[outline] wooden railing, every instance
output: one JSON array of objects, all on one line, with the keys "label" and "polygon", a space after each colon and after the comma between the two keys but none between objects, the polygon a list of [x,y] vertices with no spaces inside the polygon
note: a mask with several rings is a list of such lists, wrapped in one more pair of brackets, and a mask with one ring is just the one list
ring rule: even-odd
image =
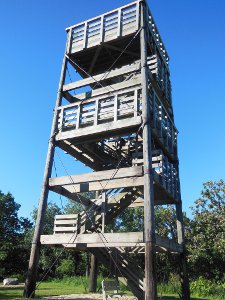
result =
[{"label": "wooden railing", "polygon": [[160,58],[160,57],[155,54],[148,58],[148,63],[149,69],[154,76],[159,86],[167,101],[171,104],[171,90],[170,75],[168,69],[165,64]]},{"label": "wooden railing", "polygon": [[177,138],[178,132],[174,124],[174,122],[162,102],[158,97],[154,90],[155,89],[151,89],[150,95],[151,99],[152,123],[152,128],[155,129],[155,132],[157,136],[167,149],[169,153],[170,153],[176,156],[177,152]]},{"label": "wooden railing", "polygon": [[167,157],[165,156],[161,150],[154,150],[152,156],[152,167],[156,173],[157,174],[159,175],[159,183],[166,189],[168,193],[172,195],[175,199],[179,199],[180,195],[180,189],[179,178],[176,166],[172,163],[169,162]]},{"label": "wooden railing", "polygon": [[148,26],[150,34],[150,36],[152,39],[153,40],[149,42],[154,42],[155,46],[156,45],[158,52],[167,65],[168,65],[169,61],[169,57],[167,52],[160,35],[155,22],[153,18],[149,9],[148,10]]},{"label": "wooden railing", "polygon": [[116,92],[111,95],[103,95],[94,97],[84,101],[77,102],[77,103],[59,107],[58,130],[61,131],[69,130],[73,128],[78,129],[86,127],[93,126],[113,121],[116,122],[116,121],[128,118],[137,117],[139,110],[140,112],[141,99],[140,88],[129,88],[120,92]]},{"label": "wooden railing", "polygon": [[[77,130],[83,128],[92,128],[94,131],[94,126],[105,124],[112,122],[115,124],[119,121],[127,119],[132,120],[140,115],[142,110],[142,98],[140,86],[136,87],[128,88],[118,91],[97,96],[68,105],[59,107],[58,110],[58,132],[64,132],[73,129]],[[167,147],[168,152],[176,156],[177,150],[177,130],[171,117],[162,102],[153,89],[150,89],[150,103],[152,114],[152,127],[155,131],[155,133],[162,144]]]},{"label": "wooden railing", "polygon": [[119,37],[128,35],[137,31],[139,26],[139,1],[136,1],[127,5],[94,18],[78,24],[74,26],[67,28],[67,31],[72,30],[71,41],[71,53],[78,52],[86,48],[92,47],[97,45],[102,42],[106,42],[115,39]]}]

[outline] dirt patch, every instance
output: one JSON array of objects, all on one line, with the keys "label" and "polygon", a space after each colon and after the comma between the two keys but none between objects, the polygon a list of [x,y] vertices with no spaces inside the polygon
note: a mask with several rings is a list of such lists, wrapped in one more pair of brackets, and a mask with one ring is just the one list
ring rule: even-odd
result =
[{"label": "dirt patch", "polygon": [[[62,300],[66,299],[75,300],[102,300],[102,294],[75,294],[71,295],[67,295],[57,296],[43,297],[42,300]],[[137,298],[133,296],[123,296],[119,299],[126,300],[136,300]]]}]

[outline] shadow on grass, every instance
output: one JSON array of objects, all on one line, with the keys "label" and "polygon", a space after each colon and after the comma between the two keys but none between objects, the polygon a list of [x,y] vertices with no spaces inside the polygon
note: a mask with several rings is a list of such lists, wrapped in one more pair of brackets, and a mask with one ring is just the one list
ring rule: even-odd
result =
[{"label": "shadow on grass", "polygon": [[0,299],[5,300],[10,300],[21,299],[23,294],[24,287],[6,287],[0,286]]},{"label": "shadow on grass", "polygon": [[[177,296],[178,297],[171,296],[161,296],[163,297],[158,297],[159,300],[178,300],[181,299]],[[195,298],[191,297],[191,300],[209,300],[206,298]]]}]

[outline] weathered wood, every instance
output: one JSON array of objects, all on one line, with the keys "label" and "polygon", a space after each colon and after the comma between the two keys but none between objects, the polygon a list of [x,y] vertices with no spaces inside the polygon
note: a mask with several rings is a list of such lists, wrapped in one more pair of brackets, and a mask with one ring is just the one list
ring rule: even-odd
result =
[{"label": "weathered wood", "polygon": [[75,189],[73,187],[70,189],[64,188],[66,187],[58,186],[52,186],[54,187],[50,187],[49,189],[59,194],[77,202],[85,206],[89,206],[91,203],[91,201],[85,197],[77,194]]},{"label": "weathered wood", "polygon": [[121,52],[119,53],[123,52],[130,55],[135,57],[138,58],[139,58],[139,54],[138,53],[127,50],[122,49],[118,47],[105,43],[103,46],[110,49],[115,50]]},{"label": "weathered wood", "polygon": [[[121,90],[126,89],[126,88],[135,86],[140,85],[141,82],[140,77],[137,77],[137,78],[122,82],[118,83],[112,85],[99,88],[91,91],[92,92],[78,94],[75,96],[75,100],[77,99],[82,100],[87,99],[87,94],[88,94],[88,98],[110,93],[111,94],[115,94],[115,92]],[[73,84],[63,85],[63,92],[66,92],[72,89],[70,88],[73,87]]]},{"label": "weathered wood", "polygon": [[[46,161],[45,169],[44,173],[43,182],[39,204],[38,211],[35,228],[33,239],[28,270],[24,291],[24,297],[27,298],[34,297],[35,290],[37,277],[37,272],[39,260],[40,242],[40,236],[42,232],[43,228],[43,223],[46,210],[47,206],[48,192],[49,192],[48,187],[48,179],[50,178],[52,169],[54,153],[55,147],[53,139],[58,126],[57,122],[58,114],[58,108],[61,104],[62,100],[62,87],[65,80],[67,64],[67,60],[65,55],[64,55],[61,73],[59,84],[58,91],[54,113],[51,132],[49,142]],[[70,41],[71,40],[67,40],[67,46]],[[66,46],[65,54],[68,48],[69,47]]]},{"label": "weathered wood", "polygon": [[94,57],[93,57],[91,65],[88,71],[89,74],[91,74],[97,59],[100,54],[100,53],[102,46],[101,45],[97,47]]},{"label": "weathered wood", "polygon": [[97,244],[101,245],[101,247],[105,247],[106,241],[106,239],[108,243],[114,244],[115,247],[118,243],[121,244],[131,243],[135,245],[135,243],[143,243],[143,233],[141,232],[131,232],[127,233],[104,233],[105,240],[104,238],[102,238],[101,234],[94,233],[88,234],[78,234],[75,239],[70,241],[70,239],[72,236],[71,234],[43,235],[41,237],[41,243],[44,244],[56,244],[54,245],[61,244],[86,244],[93,247]]},{"label": "weathered wood", "polygon": [[[118,8],[107,12],[107,13],[97,16],[87,20],[86,22],[90,22],[103,16],[110,15],[118,11]],[[135,4],[139,5],[138,3],[142,1],[143,0],[137,0],[135,1],[120,7],[120,9],[124,9]],[[70,30],[72,28],[81,26],[84,22],[80,22],[80,23],[75,24],[66,28],[66,31]]]},{"label": "weathered wood", "polygon": [[150,104],[148,100],[149,95],[148,90],[148,77],[147,54],[147,35],[146,28],[147,24],[146,15],[146,3],[144,0],[141,4],[141,24],[142,30],[140,36],[141,59],[141,63],[142,95],[142,107],[143,129],[143,147],[144,169],[144,226],[145,248],[145,300],[156,300],[157,298],[156,284],[155,261],[155,235],[154,212],[154,200],[153,185],[152,162],[151,134]]},{"label": "weathered wood", "polygon": [[89,281],[89,292],[96,292],[97,290],[97,283],[98,267],[98,261],[97,257],[93,254],[91,254],[90,270]]},{"label": "weathered wood", "polygon": [[182,209],[182,204],[181,199],[180,201],[176,206],[177,226],[178,244],[182,246],[183,247],[183,251],[182,252],[179,256],[180,271],[181,277],[182,297],[185,300],[190,300],[190,290],[188,274],[187,267],[187,263],[186,252],[184,236],[184,225]]},{"label": "weathered wood", "polygon": [[95,161],[94,163],[93,159],[90,159],[82,152],[72,144],[68,141],[64,140],[60,140],[57,144],[60,148],[73,157],[77,159],[86,165],[93,169],[97,171],[102,169],[102,167],[99,161]]},{"label": "weathered wood", "polygon": [[140,116],[137,116],[139,117],[121,120],[101,124],[94,126],[87,127],[78,129],[79,130],[71,130],[63,132],[59,132],[56,136],[56,141],[73,139],[77,139],[80,141],[91,138],[95,139],[97,135],[102,137],[106,134],[110,137],[116,131],[118,135],[122,133],[122,132],[126,132],[129,129],[134,128],[138,128],[138,126],[140,126],[142,121]]},{"label": "weathered wood", "polygon": [[66,176],[62,177],[50,178],[49,181],[49,186],[65,185],[73,183],[85,183],[95,181],[93,182],[99,181],[108,180],[114,175],[113,179],[141,176],[143,175],[143,170],[142,166],[137,166],[139,167],[122,168],[118,169],[119,170],[113,169],[104,171],[94,172],[76,175],[70,175],[70,177]]},{"label": "weathered wood", "polygon": [[[94,233],[90,234],[81,234],[75,235],[70,233],[60,234],[60,233],[52,235],[41,235],[41,243],[47,245],[58,245],[62,244],[69,248],[75,248],[80,245],[82,245],[88,248],[93,248],[98,247],[105,248],[105,246],[109,247],[138,247],[136,246],[144,247],[145,243],[143,235],[143,232],[128,232],[124,233],[104,233],[104,238],[102,238],[101,234]],[[182,245],[180,245],[174,241],[170,239],[156,236],[156,242],[157,248],[155,251],[163,252],[182,253],[183,249]]]},{"label": "weathered wood", "polygon": [[[110,180],[103,180],[94,182],[79,184],[63,185],[63,189],[68,191],[70,193],[78,193],[96,191],[105,191],[105,190],[121,188],[132,187],[143,186],[144,182],[144,181],[143,177],[132,177],[128,178],[122,178]],[[56,186],[50,186],[51,190],[55,191]]]}]

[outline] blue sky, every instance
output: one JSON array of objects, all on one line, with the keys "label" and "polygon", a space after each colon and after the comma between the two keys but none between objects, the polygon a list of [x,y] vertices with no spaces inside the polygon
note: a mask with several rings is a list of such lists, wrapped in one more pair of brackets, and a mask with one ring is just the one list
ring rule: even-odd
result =
[{"label": "blue sky", "polygon": [[[67,0],[38,0],[0,0],[0,35],[1,39],[0,54],[0,86],[1,90],[0,99],[0,135],[1,139],[0,156],[0,190],[5,193],[9,191],[13,194],[17,202],[21,204],[20,214],[29,217],[33,207],[37,206],[41,187],[48,141],[59,78],[66,37],[64,28],[130,2],[125,0],[85,0],[81,1]],[[170,57],[170,64],[173,93],[173,101],[176,125],[179,131],[179,145],[180,173],[184,208],[186,212],[199,195],[203,181],[225,179],[225,67],[225,0],[191,0],[187,1],[173,0],[148,0],[149,5]],[[78,162],[71,171],[79,173],[85,171]],[[59,201],[59,197],[51,194],[49,199]],[[66,167],[70,170],[71,164],[66,160]],[[60,163],[56,162],[57,168]]]}]

